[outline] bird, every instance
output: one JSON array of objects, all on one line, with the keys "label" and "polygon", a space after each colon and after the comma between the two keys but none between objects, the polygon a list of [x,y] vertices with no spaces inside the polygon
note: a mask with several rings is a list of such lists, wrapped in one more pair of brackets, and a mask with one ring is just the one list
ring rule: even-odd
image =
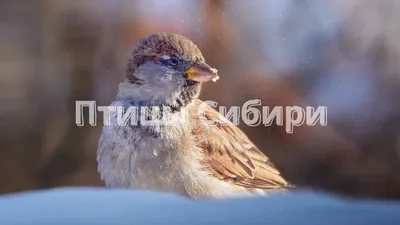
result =
[{"label": "bird", "polygon": [[135,44],[127,62],[124,79],[119,85],[116,100],[109,106],[127,108],[136,106],[139,117],[148,118],[154,108],[158,108],[161,113],[157,118],[169,118],[163,122],[148,125],[143,122],[123,124],[118,123],[118,113],[112,110],[109,115],[110,123],[104,126],[99,139],[97,153],[98,171],[107,188],[143,189],[168,192],[195,199],[204,198],[218,199],[238,196],[263,195],[284,190],[291,186],[282,176],[270,159],[258,149],[240,129],[207,104],[198,98],[203,84],[211,80],[215,81],[219,78],[217,70],[208,65],[197,45],[182,35],[174,33],[154,33],[141,39]]}]

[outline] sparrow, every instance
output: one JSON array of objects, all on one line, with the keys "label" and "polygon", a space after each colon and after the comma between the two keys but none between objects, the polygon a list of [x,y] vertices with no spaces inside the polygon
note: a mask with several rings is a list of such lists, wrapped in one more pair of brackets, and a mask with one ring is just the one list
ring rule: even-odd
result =
[{"label": "sparrow", "polygon": [[156,118],[169,118],[157,124],[148,125],[142,121],[124,124],[118,123],[118,113],[114,111],[109,112],[110,123],[104,126],[99,141],[97,153],[98,168],[101,178],[109,188],[121,188],[144,189],[172,192],[192,198],[223,198],[227,197],[270,193],[271,191],[284,190],[290,185],[281,175],[269,158],[258,149],[241,130],[211,107],[198,99],[202,83],[218,80],[217,70],[207,65],[199,49],[193,42],[181,35],[172,33],[157,33],[143,38],[135,45],[126,67],[125,78],[119,85],[117,98],[110,106],[123,108],[136,107],[139,118],[149,118],[153,108],[158,108],[157,112],[163,112]]}]

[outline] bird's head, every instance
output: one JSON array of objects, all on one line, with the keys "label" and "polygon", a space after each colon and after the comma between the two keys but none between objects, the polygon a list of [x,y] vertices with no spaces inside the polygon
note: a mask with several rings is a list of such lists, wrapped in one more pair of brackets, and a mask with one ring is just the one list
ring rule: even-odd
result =
[{"label": "bird's head", "polygon": [[200,51],[196,45],[188,39],[180,35],[171,33],[161,33],[159,34],[153,34],[142,39],[136,44],[129,59],[126,71],[126,81],[120,85],[120,94],[130,95],[136,99],[153,102],[157,104],[165,104],[177,106],[181,106],[189,104],[193,99],[197,98],[200,92],[201,83],[218,79],[217,71],[206,64]]}]

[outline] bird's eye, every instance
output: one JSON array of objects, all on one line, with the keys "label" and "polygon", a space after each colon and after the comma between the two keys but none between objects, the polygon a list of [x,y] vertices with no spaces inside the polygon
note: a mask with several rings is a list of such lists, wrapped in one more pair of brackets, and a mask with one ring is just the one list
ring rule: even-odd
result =
[{"label": "bird's eye", "polygon": [[176,57],[172,57],[168,59],[168,63],[170,66],[174,66],[173,67],[178,65],[179,63],[179,61]]}]

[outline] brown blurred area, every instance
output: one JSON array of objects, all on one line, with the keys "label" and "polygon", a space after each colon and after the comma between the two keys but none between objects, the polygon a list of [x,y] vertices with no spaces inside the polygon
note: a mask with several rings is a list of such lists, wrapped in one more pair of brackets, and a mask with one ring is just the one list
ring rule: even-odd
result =
[{"label": "brown blurred area", "polygon": [[39,1],[0,1],[1,30],[0,43],[0,144],[0,193],[4,193],[63,186],[103,186],[97,173],[96,152],[101,126],[76,127],[75,122],[75,100],[96,100],[98,105],[109,105],[115,98],[117,85],[121,81],[126,60],[131,46],[141,37],[159,31],[178,32],[192,39],[202,51],[208,63],[219,70],[221,78],[217,83],[205,85],[201,99],[215,101],[224,106],[241,105],[248,100],[261,99],[264,106],[328,106],[328,126],[296,126],[294,134],[287,134],[282,126],[267,126],[250,127],[241,122],[241,127],[262,151],[266,152],[288,180],[300,187],[324,190],[355,197],[400,198],[400,35],[400,2],[372,0],[333,0],[231,1],[209,0],[202,1],[168,0],[163,1],[131,0],[91,0],[79,1],[43,0]]}]

